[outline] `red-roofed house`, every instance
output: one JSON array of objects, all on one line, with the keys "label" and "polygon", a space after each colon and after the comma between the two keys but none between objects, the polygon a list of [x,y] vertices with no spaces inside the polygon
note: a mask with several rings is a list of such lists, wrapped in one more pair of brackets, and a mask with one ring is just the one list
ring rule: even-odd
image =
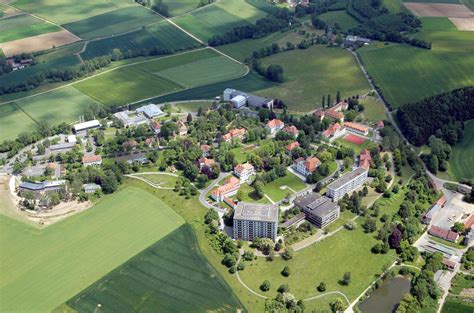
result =
[{"label": "red-roofed house", "polygon": [[315,117],[319,119],[321,122],[324,118],[325,114],[323,109],[318,109],[313,113]]},{"label": "red-roofed house", "polygon": [[300,146],[299,142],[295,141],[291,143],[286,146],[286,150],[289,151],[291,151],[296,148]]},{"label": "red-roofed house", "polygon": [[227,142],[235,138],[242,140],[245,138],[246,130],[245,128],[236,128],[238,129],[233,129],[231,130],[222,137],[223,141]]},{"label": "red-roofed house", "polygon": [[240,180],[232,176],[230,178],[226,180],[225,184],[216,188],[212,190],[211,194],[211,198],[219,202],[224,200],[224,197],[230,197],[236,194],[240,186]]},{"label": "red-roofed house", "polygon": [[372,162],[372,159],[370,153],[367,149],[365,149],[361,151],[359,158],[359,167],[361,167],[367,170],[369,170]]},{"label": "red-roofed house", "polygon": [[122,145],[123,148],[127,149],[131,148],[135,148],[138,144],[137,141],[133,140],[129,140],[129,141],[124,142]]},{"label": "red-roofed house", "polygon": [[215,161],[213,159],[209,159],[205,157],[202,157],[198,159],[200,169],[203,170],[201,169],[205,166],[210,167],[215,164]]},{"label": "red-roofed house", "polygon": [[152,121],[150,125],[151,130],[157,135],[160,134],[161,130],[161,124],[157,121]]},{"label": "red-roofed house", "polygon": [[451,242],[456,242],[459,237],[459,234],[451,230],[444,229],[440,227],[436,226],[432,226],[429,230],[428,233],[433,236],[447,240]]},{"label": "red-roofed house", "polygon": [[336,111],[332,109],[329,109],[324,112],[325,117],[328,117],[340,122],[344,122],[344,114],[341,112]]},{"label": "red-roofed house", "polygon": [[151,147],[154,144],[156,143],[156,139],[154,138],[148,138],[145,140],[145,144],[147,147]]},{"label": "red-roofed house", "polygon": [[295,126],[291,125],[292,126],[288,126],[284,127],[282,131],[292,135],[295,138],[297,138],[299,134],[299,132],[297,128]]},{"label": "red-roofed house", "polygon": [[179,136],[186,136],[188,131],[188,127],[186,126],[185,122],[181,121],[183,120],[179,120],[177,121]]},{"label": "red-roofed house", "polygon": [[269,134],[273,134],[283,129],[284,127],[284,122],[278,119],[274,119],[269,121],[268,121],[266,125],[266,129],[271,133]]},{"label": "red-roofed house", "polygon": [[330,141],[332,141],[338,138],[344,134],[345,133],[345,129],[339,124],[338,123],[334,123],[327,129],[322,133],[323,137],[327,138]]},{"label": "red-roofed house", "polygon": [[384,127],[384,121],[382,120],[378,121],[376,124],[376,128],[379,129],[383,129]]},{"label": "red-roofed house", "polygon": [[467,230],[473,228],[474,222],[474,214],[472,214],[466,221],[464,224],[465,229]]},{"label": "red-roofed house", "polygon": [[305,159],[303,158],[299,158],[295,161],[296,171],[305,176],[305,177],[312,173],[319,165],[320,167],[321,161],[316,157],[309,157]]},{"label": "red-roofed house", "polygon": [[200,146],[200,148],[202,152],[202,156],[205,157],[209,157],[211,154],[211,149],[212,147],[210,145],[204,144]]},{"label": "red-roofed house", "polygon": [[444,195],[438,199],[436,203],[438,205],[442,207],[444,207],[444,206],[446,202],[447,201],[445,196]]},{"label": "red-roofed house", "polygon": [[234,174],[238,177],[240,178],[240,183],[249,182],[251,176],[255,175],[255,170],[253,165],[249,163],[245,163],[243,164],[238,164],[234,169]]},{"label": "red-roofed house", "polygon": [[365,126],[361,124],[350,122],[345,122],[344,125],[348,131],[350,131],[359,134],[366,135],[364,136],[368,135],[369,129]]},{"label": "red-roofed house", "polygon": [[101,155],[93,155],[91,156],[83,156],[82,158],[82,162],[84,166],[93,166],[102,164],[102,159]]},{"label": "red-roofed house", "polygon": [[348,109],[349,105],[347,102],[343,101],[342,101],[338,103],[333,107],[331,108],[332,110],[340,112],[344,111]]}]

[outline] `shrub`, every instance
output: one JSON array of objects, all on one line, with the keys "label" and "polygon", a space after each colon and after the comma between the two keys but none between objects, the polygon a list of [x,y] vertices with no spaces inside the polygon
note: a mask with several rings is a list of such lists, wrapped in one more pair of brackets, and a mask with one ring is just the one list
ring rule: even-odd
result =
[{"label": "shrub", "polygon": [[290,268],[287,266],[285,266],[282,271],[281,274],[286,277],[290,276],[291,272]]},{"label": "shrub", "polygon": [[326,284],[323,282],[322,282],[318,285],[317,289],[319,292],[323,292],[326,291]]},{"label": "shrub", "polygon": [[271,287],[271,286],[270,282],[267,280],[265,280],[260,286],[260,290],[264,292],[269,291]]}]

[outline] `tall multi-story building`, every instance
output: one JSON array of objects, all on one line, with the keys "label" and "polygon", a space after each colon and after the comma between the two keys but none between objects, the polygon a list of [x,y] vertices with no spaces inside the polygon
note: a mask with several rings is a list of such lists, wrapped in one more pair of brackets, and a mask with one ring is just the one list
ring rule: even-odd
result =
[{"label": "tall multi-story building", "polygon": [[341,177],[332,183],[328,185],[327,190],[327,196],[331,198],[336,202],[340,199],[346,194],[352,192],[363,185],[367,181],[368,172],[366,168],[359,167],[353,171],[345,174]]},{"label": "tall multi-story building", "polygon": [[323,228],[339,218],[340,212],[340,207],[336,204],[331,201],[328,197],[322,196],[313,192],[300,197],[295,199],[295,204],[301,211],[305,213],[305,218],[320,228]]},{"label": "tall multi-story building", "polygon": [[255,238],[269,238],[273,240],[276,240],[277,235],[279,212],[278,204],[270,204],[272,205],[241,202],[239,202],[235,209],[233,220],[233,235],[234,239],[252,240]]}]

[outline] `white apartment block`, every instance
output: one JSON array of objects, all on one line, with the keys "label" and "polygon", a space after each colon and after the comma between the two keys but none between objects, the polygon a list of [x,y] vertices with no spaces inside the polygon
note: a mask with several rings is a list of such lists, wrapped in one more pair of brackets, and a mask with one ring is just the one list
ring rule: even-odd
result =
[{"label": "white apartment block", "polygon": [[366,181],[368,176],[368,172],[366,169],[359,167],[353,171],[345,174],[341,177],[332,183],[327,187],[327,196],[331,198],[336,202],[342,198],[343,198],[345,194],[352,192],[363,185]]},{"label": "white apartment block", "polygon": [[234,239],[252,240],[255,238],[269,238],[275,241],[277,236],[278,223],[279,209],[277,204],[271,204],[273,205],[240,202],[236,205],[233,221],[233,235]]},{"label": "white apartment block", "polygon": [[240,179],[240,183],[248,183],[250,182],[250,178],[255,174],[255,169],[252,164],[248,163],[243,163],[245,164],[238,164],[234,169],[234,174]]}]

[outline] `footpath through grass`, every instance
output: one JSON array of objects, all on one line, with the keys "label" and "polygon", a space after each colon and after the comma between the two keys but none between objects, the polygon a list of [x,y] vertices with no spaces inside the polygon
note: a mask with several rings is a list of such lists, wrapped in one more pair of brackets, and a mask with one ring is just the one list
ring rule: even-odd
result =
[{"label": "footpath through grass", "polygon": [[471,120],[465,123],[464,136],[461,142],[452,147],[452,153],[450,159],[448,163],[448,172],[451,177],[456,180],[467,179],[474,179],[474,120]]},{"label": "footpath through grass", "polygon": [[36,229],[4,216],[0,214],[0,278],[0,303],[4,312],[49,312],[130,258],[164,237],[183,224],[184,220],[164,203],[146,191],[136,188],[124,188],[115,194],[105,198],[92,208],[84,212],[41,230]]}]

